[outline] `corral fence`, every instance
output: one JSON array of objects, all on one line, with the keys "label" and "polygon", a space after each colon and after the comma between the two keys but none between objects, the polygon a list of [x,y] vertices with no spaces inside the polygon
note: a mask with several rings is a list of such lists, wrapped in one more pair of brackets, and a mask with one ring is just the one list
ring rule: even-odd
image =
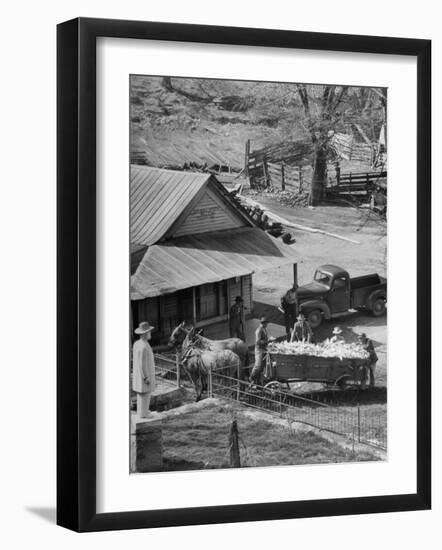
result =
[{"label": "corral fence", "polygon": [[286,185],[297,187],[300,193],[307,182],[303,172],[303,165],[311,152],[311,144],[300,141],[290,141],[273,144],[263,148],[250,151],[250,140],[246,141],[245,164],[245,171],[250,180],[251,188],[280,187],[283,191]]},{"label": "corral fence", "polygon": [[350,196],[355,195],[368,195],[376,185],[386,187],[387,171],[371,172],[345,173],[341,174],[338,169],[335,178],[330,178],[327,184],[326,191],[326,195],[346,195]]},{"label": "corral fence", "polygon": [[[241,379],[239,371],[232,377],[232,367],[226,367],[209,372],[207,383],[207,396],[212,397],[218,397],[240,403],[245,406],[259,410],[279,417],[286,420],[289,424],[297,422],[346,437],[349,442],[360,443],[386,450],[387,446],[386,420],[384,414],[374,415],[363,409],[358,405],[337,407],[287,391],[253,384]],[[191,384],[189,381],[181,376],[178,360],[174,356],[162,354],[156,354],[156,365],[157,375],[171,384],[179,386]]]}]

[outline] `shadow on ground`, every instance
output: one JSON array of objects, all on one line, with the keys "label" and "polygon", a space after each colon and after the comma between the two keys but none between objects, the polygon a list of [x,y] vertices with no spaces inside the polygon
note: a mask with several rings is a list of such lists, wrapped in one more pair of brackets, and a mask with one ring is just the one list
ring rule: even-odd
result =
[{"label": "shadow on ground", "polygon": [[50,523],[55,524],[56,522],[56,507],[39,507],[35,506],[33,507],[27,507],[26,510],[31,513],[45,520]]},{"label": "shadow on ground", "polygon": [[336,390],[320,388],[310,389],[307,386],[303,391],[302,388],[297,388],[294,392],[304,397],[324,404],[337,405],[345,405],[349,406],[364,405],[385,404],[387,401],[387,388],[383,386],[376,386],[363,390],[350,388],[346,390]]}]

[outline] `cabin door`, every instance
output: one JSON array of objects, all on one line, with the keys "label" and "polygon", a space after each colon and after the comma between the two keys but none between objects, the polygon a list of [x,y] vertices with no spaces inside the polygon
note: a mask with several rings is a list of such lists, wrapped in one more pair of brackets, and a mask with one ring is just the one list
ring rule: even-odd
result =
[{"label": "cabin door", "polygon": [[191,324],[194,322],[193,315],[193,290],[194,289],[190,288],[177,292],[178,308],[178,322],[186,321],[186,322]]},{"label": "cabin door", "polygon": [[207,284],[197,287],[197,291],[196,295],[197,301],[197,321],[208,319],[218,316],[218,289],[216,283],[210,283],[212,284]]}]

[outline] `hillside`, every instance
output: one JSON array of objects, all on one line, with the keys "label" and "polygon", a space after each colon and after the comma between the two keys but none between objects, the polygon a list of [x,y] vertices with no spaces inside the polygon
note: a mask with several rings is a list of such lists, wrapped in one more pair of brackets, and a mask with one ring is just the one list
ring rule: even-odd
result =
[{"label": "hillside", "polygon": [[[213,165],[220,164],[239,170],[244,166],[245,142],[250,138],[252,151],[276,142],[298,140],[310,142],[303,109],[295,84],[137,76],[131,76],[131,159],[143,158],[145,163],[159,166],[182,167],[185,162]],[[382,122],[383,113],[381,105],[376,100],[376,90],[360,88],[351,88],[342,104],[340,120],[335,124],[336,131],[354,135],[357,140],[363,139],[353,123],[357,124],[368,139],[376,141]],[[313,114],[319,107],[323,86],[309,86]]]}]

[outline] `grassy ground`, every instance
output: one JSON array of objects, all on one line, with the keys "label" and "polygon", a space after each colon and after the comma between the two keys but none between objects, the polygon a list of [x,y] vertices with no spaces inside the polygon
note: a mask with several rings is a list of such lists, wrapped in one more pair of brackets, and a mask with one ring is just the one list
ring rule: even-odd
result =
[{"label": "grassy ground", "polygon": [[[214,468],[229,467],[229,430],[233,418],[237,418],[240,440],[240,447],[242,466],[250,467],[344,462],[377,460],[376,456],[369,451],[352,451],[341,446],[337,443],[324,438],[311,431],[297,431],[262,419],[262,417],[256,418],[238,408],[233,408],[229,405],[211,405],[200,410],[186,414],[167,417],[163,420],[163,443],[166,468],[175,469],[184,469],[185,463],[190,463],[187,469]],[[176,468],[172,467],[176,463]]]}]

